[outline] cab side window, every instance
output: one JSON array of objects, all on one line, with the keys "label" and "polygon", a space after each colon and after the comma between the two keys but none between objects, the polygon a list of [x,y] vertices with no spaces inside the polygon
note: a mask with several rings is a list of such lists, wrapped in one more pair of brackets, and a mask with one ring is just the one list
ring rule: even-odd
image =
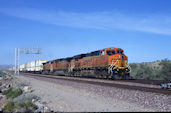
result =
[{"label": "cab side window", "polygon": [[105,55],[105,51],[103,51],[102,50],[101,55]]},{"label": "cab side window", "polygon": [[115,52],[116,51],[111,51],[114,56]]}]

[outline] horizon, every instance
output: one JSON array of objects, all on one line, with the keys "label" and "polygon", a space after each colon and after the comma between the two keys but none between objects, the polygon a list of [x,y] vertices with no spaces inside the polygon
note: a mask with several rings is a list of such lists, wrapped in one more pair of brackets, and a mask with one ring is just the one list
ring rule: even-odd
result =
[{"label": "horizon", "polygon": [[52,1],[44,0],[24,0],[20,1],[16,0],[0,0],[0,36],[1,42],[0,49],[1,53],[0,60],[0,65],[14,65],[14,48],[34,48],[38,47],[42,49],[42,54],[38,56],[36,55],[20,55],[21,59],[19,64],[22,64],[36,60],[41,59],[51,60],[68,57],[101,49],[111,47],[122,48],[126,56],[128,56],[128,63],[154,62],[152,61],[162,60],[166,58],[170,60],[171,58],[170,46],[171,40],[171,0],[145,0],[141,1],[131,0],[127,1],[123,0],[88,0],[84,1],[76,0],[72,1],[68,0],[50,0]]}]

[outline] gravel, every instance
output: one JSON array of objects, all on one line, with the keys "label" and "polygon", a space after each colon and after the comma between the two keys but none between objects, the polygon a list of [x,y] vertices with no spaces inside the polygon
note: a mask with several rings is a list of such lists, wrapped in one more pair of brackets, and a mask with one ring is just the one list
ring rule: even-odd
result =
[{"label": "gravel", "polygon": [[36,95],[28,93],[24,94],[23,94],[13,99],[13,102],[23,102],[25,98],[37,100],[40,98],[36,96]]},{"label": "gravel", "polygon": [[131,90],[123,89],[112,87],[108,87],[97,85],[92,84],[80,83],[69,81],[55,79],[45,78],[37,78],[37,79],[21,76],[17,76],[18,80],[22,81],[25,83],[29,83],[34,91],[32,93],[41,97],[42,101],[45,101],[49,107],[51,109],[55,111],[72,112],[92,112],[123,111],[171,111],[171,96],[169,95],[158,94],[156,93],[144,92],[136,90]]}]

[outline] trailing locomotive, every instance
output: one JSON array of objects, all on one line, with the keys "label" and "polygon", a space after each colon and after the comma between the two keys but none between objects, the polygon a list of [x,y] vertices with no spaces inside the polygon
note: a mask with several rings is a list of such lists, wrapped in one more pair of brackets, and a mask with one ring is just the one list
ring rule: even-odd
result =
[{"label": "trailing locomotive", "polygon": [[124,56],[124,51],[120,48],[108,48],[96,51],[95,51],[85,54],[81,54],[71,57],[53,60],[43,63],[43,68],[42,73],[45,74],[63,75],[68,76],[85,76],[101,78],[123,79],[129,79],[130,77],[130,68],[128,64],[128,58],[125,54]]}]

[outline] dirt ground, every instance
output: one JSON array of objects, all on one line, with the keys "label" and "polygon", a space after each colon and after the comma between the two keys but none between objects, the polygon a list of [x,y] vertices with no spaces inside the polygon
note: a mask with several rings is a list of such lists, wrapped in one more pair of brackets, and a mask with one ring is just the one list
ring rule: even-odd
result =
[{"label": "dirt ground", "polygon": [[[138,102],[143,100],[138,100],[134,99],[134,96],[131,96],[133,93],[140,96],[143,94],[143,97],[145,92],[134,91],[129,91],[131,95],[127,97],[123,97],[127,94],[129,95],[128,91],[127,90],[114,88],[106,88],[102,86],[99,86],[81,83],[77,83],[66,81],[47,81],[26,77],[19,75],[21,76],[17,76],[17,78],[20,82],[24,82],[26,84],[30,85],[34,91],[32,93],[38,96],[42,99],[43,102],[47,103],[47,105],[50,109],[54,111],[65,112],[97,112],[118,111],[169,111],[168,105],[165,109],[163,106],[159,105],[160,106],[156,105],[161,103],[159,103],[154,102],[154,103],[153,107],[149,102],[150,105],[146,105],[148,99],[141,97],[141,99],[144,98],[144,105],[140,102]],[[167,101],[168,103],[167,99],[170,99],[170,96],[157,95],[158,98],[162,99],[162,101]],[[154,96],[151,94],[145,94],[146,97],[150,98],[152,98],[148,96]],[[166,102],[164,102],[164,106],[166,105]],[[134,100],[135,101],[130,101],[130,100]],[[129,99],[124,99],[127,98]]]}]

